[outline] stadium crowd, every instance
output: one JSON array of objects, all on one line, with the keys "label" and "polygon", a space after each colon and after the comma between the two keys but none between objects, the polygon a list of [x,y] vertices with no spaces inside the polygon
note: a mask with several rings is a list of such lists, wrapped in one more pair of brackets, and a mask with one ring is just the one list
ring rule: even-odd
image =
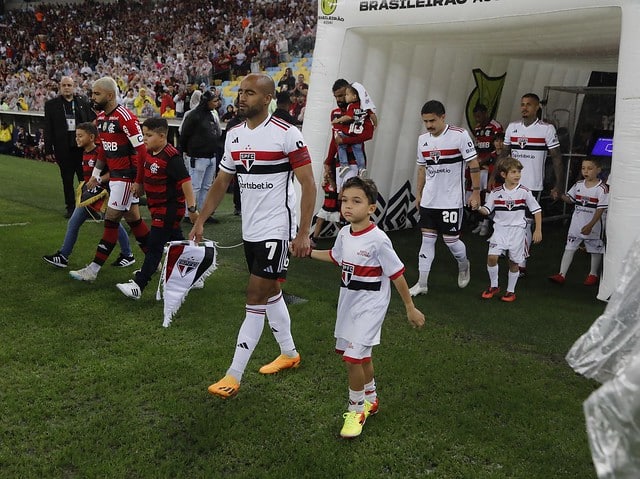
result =
[{"label": "stadium crowd", "polygon": [[317,2],[313,0],[196,0],[192,2],[142,0],[130,3],[122,0],[115,3],[103,3],[88,1],[78,4],[43,4],[7,11],[0,19],[0,111],[42,111],[45,101],[58,95],[58,84],[62,76],[71,76],[85,93],[89,91],[94,80],[106,75],[115,78],[123,95],[138,97],[142,89],[150,96],[159,112],[163,93],[172,92],[177,105],[188,105],[189,93],[200,86],[208,87],[216,82],[288,61],[291,53],[300,56],[312,51],[314,45]]}]

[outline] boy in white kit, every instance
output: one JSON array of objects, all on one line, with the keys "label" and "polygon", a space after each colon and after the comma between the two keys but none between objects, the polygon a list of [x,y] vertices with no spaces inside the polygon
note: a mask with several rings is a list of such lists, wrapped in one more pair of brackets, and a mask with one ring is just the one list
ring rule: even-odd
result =
[{"label": "boy in white kit", "polygon": [[487,216],[494,212],[494,231],[489,241],[489,248],[487,262],[487,269],[490,280],[490,287],[481,294],[483,299],[492,299],[500,290],[498,283],[498,260],[500,256],[508,251],[509,269],[507,291],[500,299],[505,302],[512,302],[516,300],[515,289],[519,275],[519,265],[528,255],[528,245],[525,240],[526,230],[528,226],[525,216],[527,208],[533,216],[535,223],[535,229],[533,233],[533,243],[539,243],[542,239],[542,216],[540,206],[534,197],[531,191],[520,184],[522,165],[519,161],[513,158],[505,158],[498,166],[498,173],[504,180],[504,184],[494,189],[489,193],[485,205],[478,209],[480,213]]},{"label": "boy in white kit", "polygon": [[599,279],[599,272],[605,247],[604,238],[604,216],[608,206],[608,187],[599,177],[601,170],[599,162],[593,158],[585,158],[582,162],[581,171],[583,179],[575,183],[567,193],[559,196],[564,202],[575,205],[569,229],[565,250],[561,261],[560,272],[550,277],[549,280],[558,284],[564,284],[567,272],[572,262],[575,252],[583,241],[586,251],[591,255],[591,263],[590,272],[583,284],[589,286],[597,284]]},{"label": "boy in white kit", "polygon": [[312,258],[336,263],[342,268],[341,284],[335,329],[336,351],[341,354],[348,368],[349,398],[348,412],[343,415],[345,420],[340,435],[346,439],[360,435],[367,416],[378,413],[378,404],[372,359],[372,347],[380,343],[381,329],[389,303],[391,293],[390,280],[393,282],[405,305],[409,322],[415,327],[423,327],[425,316],[415,308],[404,275],[404,265],[398,257],[387,235],[370,221],[370,215],[375,212],[378,192],[372,180],[352,177],[343,184],[341,210],[344,217],[350,224],[341,229],[332,250],[314,250],[310,253]]}]

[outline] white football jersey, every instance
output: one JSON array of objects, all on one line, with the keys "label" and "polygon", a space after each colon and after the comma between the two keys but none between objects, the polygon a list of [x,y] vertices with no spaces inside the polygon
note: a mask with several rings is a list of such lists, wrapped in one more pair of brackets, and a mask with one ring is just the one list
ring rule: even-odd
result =
[{"label": "white football jersey", "polygon": [[464,206],[464,171],[466,167],[466,163],[476,157],[475,145],[469,134],[465,129],[446,124],[444,131],[435,138],[429,131],[419,136],[417,148],[417,166],[426,168],[426,179],[422,194],[420,205],[425,208],[442,209],[460,208]]},{"label": "white football jersey", "polygon": [[542,209],[539,204],[529,189],[520,184],[510,190],[503,185],[496,188],[490,192],[483,207],[490,213],[494,212],[494,216],[493,220],[496,226],[515,226],[524,228],[528,225],[525,219],[525,215],[527,208],[533,215]]},{"label": "white football jersey", "polygon": [[390,300],[390,280],[396,279],[404,273],[404,266],[394,250],[391,241],[385,233],[372,223],[367,229],[353,234],[349,225],[342,228],[330,253],[332,260],[342,268],[341,285],[338,304],[336,325],[334,333],[336,338],[342,338],[354,343],[366,346],[379,345],[382,326]]},{"label": "white football jersey", "polygon": [[545,161],[548,150],[560,146],[555,127],[540,120],[537,120],[527,127],[522,121],[510,123],[505,131],[504,146],[511,146],[511,156],[521,162],[523,166],[520,183],[533,191],[541,191],[543,187]]},{"label": "white football jersey", "polygon": [[293,170],[301,166],[310,164],[311,159],[301,133],[296,127],[276,117],[269,116],[263,123],[254,129],[249,129],[244,122],[229,130],[225,142],[225,152],[220,165],[221,169],[230,174],[236,174],[241,195],[242,232],[244,241],[255,242],[270,239],[292,240],[296,233],[296,196],[293,184]]},{"label": "white football jersey", "polygon": [[[595,185],[591,187],[587,187],[584,180],[580,180],[570,188],[567,194],[574,204],[574,211],[572,216],[570,228],[578,232],[588,223],[592,220],[597,209],[604,209],[608,208],[608,199],[609,195],[607,185],[600,181]],[[600,238],[603,232],[604,218],[603,214],[603,218],[593,226],[591,234],[586,236],[579,235],[584,238]]]}]

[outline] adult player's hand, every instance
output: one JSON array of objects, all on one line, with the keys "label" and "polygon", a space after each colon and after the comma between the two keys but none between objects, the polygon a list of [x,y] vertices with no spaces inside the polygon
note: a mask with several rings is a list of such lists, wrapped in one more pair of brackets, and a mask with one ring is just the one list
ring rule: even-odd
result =
[{"label": "adult player's hand", "polygon": [[132,192],[135,197],[138,198],[142,197],[144,194],[144,188],[142,184],[138,183],[133,183],[132,188]]},{"label": "adult player's hand", "polygon": [[471,195],[468,202],[468,206],[473,210],[477,210],[480,206],[481,203],[480,194],[479,190],[474,190]]},{"label": "adult player's hand", "polygon": [[290,245],[290,251],[294,257],[309,257],[311,250],[310,239],[307,234],[302,234],[298,233],[292,241]]},{"label": "adult player's hand", "polygon": [[203,225],[202,216],[200,215],[193,225],[191,230],[188,235],[189,240],[199,243],[201,241],[202,241],[204,229]]}]

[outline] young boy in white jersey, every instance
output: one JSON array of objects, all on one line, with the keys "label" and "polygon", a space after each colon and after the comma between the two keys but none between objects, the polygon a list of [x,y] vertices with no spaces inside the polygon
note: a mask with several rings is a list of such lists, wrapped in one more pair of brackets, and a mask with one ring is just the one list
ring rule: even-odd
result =
[{"label": "young boy in white jersey", "polygon": [[582,162],[581,171],[583,178],[571,187],[567,193],[559,196],[565,202],[574,205],[574,210],[571,221],[564,253],[561,261],[560,272],[550,277],[550,281],[559,284],[564,284],[567,272],[573,260],[574,254],[583,241],[585,248],[591,257],[591,263],[590,272],[583,284],[589,286],[597,284],[599,279],[599,273],[605,246],[604,241],[604,216],[608,206],[608,187],[599,177],[601,170],[600,163],[594,158],[585,158]]},{"label": "young boy in white jersey", "polygon": [[352,438],[360,435],[367,417],[378,412],[378,403],[372,358],[372,348],[380,342],[381,327],[390,301],[390,280],[393,282],[405,305],[409,322],[415,327],[423,327],[425,316],[415,308],[404,275],[404,266],[395,252],[387,235],[370,221],[370,215],[375,212],[378,193],[373,181],[352,176],[343,186],[341,210],[344,217],[350,224],[341,229],[332,250],[312,250],[311,258],[335,262],[342,269],[341,284],[335,329],[336,349],[347,365],[349,389],[348,411],[343,415],[345,420],[340,435],[345,438]]},{"label": "young boy in white jersey", "polygon": [[487,216],[494,212],[494,231],[489,241],[489,248],[487,262],[487,269],[490,280],[490,287],[480,295],[484,299],[490,299],[500,292],[498,284],[498,275],[499,271],[498,260],[500,256],[508,252],[509,268],[507,291],[500,299],[505,302],[512,302],[516,300],[515,289],[519,276],[519,265],[528,255],[528,245],[525,240],[526,230],[528,226],[525,216],[527,208],[534,217],[535,227],[532,238],[534,243],[539,243],[542,239],[542,219],[541,208],[530,190],[520,184],[522,165],[519,160],[509,157],[500,162],[498,174],[504,179],[504,184],[496,188],[489,193],[485,205],[478,209],[480,213]]}]

